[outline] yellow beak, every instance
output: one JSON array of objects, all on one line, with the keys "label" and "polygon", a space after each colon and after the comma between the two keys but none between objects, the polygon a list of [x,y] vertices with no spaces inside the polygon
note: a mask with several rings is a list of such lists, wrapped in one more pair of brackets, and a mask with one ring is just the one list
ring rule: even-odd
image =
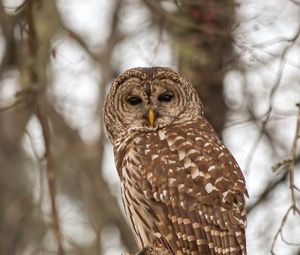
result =
[{"label": "yellow beak", "polygon": [[155,115],[153,110],[151,109],[150,108],[147,112],[147,116],[151,127],[152,126],[153,127],[155,119]]}]

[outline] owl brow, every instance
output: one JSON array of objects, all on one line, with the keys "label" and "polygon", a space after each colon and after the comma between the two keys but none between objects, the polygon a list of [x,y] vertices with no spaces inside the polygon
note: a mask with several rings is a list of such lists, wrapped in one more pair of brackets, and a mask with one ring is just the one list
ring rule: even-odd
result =
[{"label": "owl brow", "polygon": [[168,79],[173,81],[177,83],[181,83],[181,81],[180,77],[178,77],[175,73],[175,75],[172,73],[158,73],[155,78],[155,79],[159,80]]},{"label": "owl brow", "polygon": [[126,75],[124,74],[118,77],[117,80],[117,87],[121,86],[121,85],[129,80],[134,79],[136,79],[140,81],[141,83],[141,79],[134,73],[131,73],[127,74]]}]

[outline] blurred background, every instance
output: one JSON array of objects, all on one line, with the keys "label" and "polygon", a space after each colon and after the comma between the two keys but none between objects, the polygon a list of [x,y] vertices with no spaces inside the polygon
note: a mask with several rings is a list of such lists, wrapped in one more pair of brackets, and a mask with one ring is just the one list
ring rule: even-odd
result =
[{"label": "blurred background", "polygon": [[104,98],[114,78],[120,73],[131,67],[142,66],[168,66],[178,71],[193,83],[204,104],[207,117],[239,163],[245,175],[250,197],[247,201],[248,213],[247,242],[249,254],[300,254],[300,148],[299,107],[300,93],[300,0],[181,0],[6,0],[1,0],[0,8],[0,254],[7,255],[55,254],[116,255],[126,251],[133,254],[138,251],[124,216],[120,201],[119,182],[110,145],[103,129],[102,115]]}]

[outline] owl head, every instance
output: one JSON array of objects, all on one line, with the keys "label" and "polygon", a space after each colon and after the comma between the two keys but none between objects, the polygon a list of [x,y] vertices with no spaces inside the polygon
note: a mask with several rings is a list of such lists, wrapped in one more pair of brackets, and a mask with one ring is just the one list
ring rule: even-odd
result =
[{"label": "owl head", "polygon": [[126,71],[115,79],[105,101],[104,120],[108,135],[113,144],[115,139],[125,132],[132,132],[136,131],[151,132],[166,126],[196,120],[203,115],[202,104],[193,86],[177,73],[168,68],[160,67],[155,67],[147,68],[139,67],[130,69]]}]

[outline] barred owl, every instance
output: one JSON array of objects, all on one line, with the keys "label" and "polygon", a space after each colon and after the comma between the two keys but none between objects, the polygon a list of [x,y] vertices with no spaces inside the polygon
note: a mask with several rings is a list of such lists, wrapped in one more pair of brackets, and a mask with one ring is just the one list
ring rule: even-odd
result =
[{"label": "barred owl", "polygon": [[247,192],[243,175],[236,161],[217,136],[215,132],[203,115],[203,107],[197,93],[187,81],[177,73],[167,68],[159,67],[150,68],[134,68],[128,70],[116,78],[106,98],[104,113],[104,120],[109,138],[113,145],[116,166],[121,182],[121,191],[123,204],[137,242],[140,249],[149,246],[159,249],[166,249],[170,254],[179,255],[189,254],[196,255],[220,254],[233,255],[246,254],[245,227],[246,218],[245,211],[245,196]]}]

